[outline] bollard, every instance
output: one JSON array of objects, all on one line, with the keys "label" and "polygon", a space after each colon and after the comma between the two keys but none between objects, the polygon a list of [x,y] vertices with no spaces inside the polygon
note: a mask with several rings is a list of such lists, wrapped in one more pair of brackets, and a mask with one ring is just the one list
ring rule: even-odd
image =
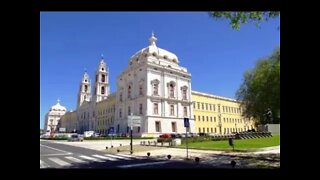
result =
[{"label": "bollard", "polygon": [[150,152],[149,153],[148,151],[147,156],[150,157]]},{"label": "bollard", "polygon": [[120,152],[119,148],[118,150],[117,148],[117,152]]},{"label": "bollard", "polygon": [[119,145],[122,146],[122,144]]},{"label": "bollard", "polygon": [[198,157],[196,157],[195,160],[196,163],[199,163],[200,162],[200,158]]},{"label": "bollard", "polygon": [[113,146],[110,147],[113,148]]},{"label": "bollard", "polygon": [[171,155],[169,155],[166,157],[170,160],[171,159]]},{"label": "bollard", "polygon": [[235,168],[236,164],[236,161],[232,160],[231,163],[232,168]]},{"label": "bollard", "polygon": [[106,146],[106,149],[108,149],[108,146]]}]

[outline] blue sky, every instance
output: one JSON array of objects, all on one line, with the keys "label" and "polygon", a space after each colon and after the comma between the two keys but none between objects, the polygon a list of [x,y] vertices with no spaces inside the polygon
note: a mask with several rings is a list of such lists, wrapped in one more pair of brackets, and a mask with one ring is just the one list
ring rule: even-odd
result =
[{"label": "blue sky", "polygon": [[60,99],[60,103],[68,109],[76,110],[77,96],[79,85],[85,67],[93,83],[94,73],[98,65],[102,53],[109,68],[110,75],[109,79],[111,92],[116,92],[116,77],[127,67],[129,58],[137,51],[149,45],[148,40],[153,30],[158,39],[157,46],[174,53],[178,56],[181,66],[185,66],[192,75],[192,90],[233,98],[243,79],[243,73],[248,69],[252,69],[258,59],[268,56],[280,43],[280,32],[277,28],[280,24],[280,18],[261,23],[261,29],[252,24],[242,25],[239,31],[231,29],[228,21],[216,21],[209,17],[207,12],[42,12],[40,16],[40,128],[43,128],[45,113]]}]

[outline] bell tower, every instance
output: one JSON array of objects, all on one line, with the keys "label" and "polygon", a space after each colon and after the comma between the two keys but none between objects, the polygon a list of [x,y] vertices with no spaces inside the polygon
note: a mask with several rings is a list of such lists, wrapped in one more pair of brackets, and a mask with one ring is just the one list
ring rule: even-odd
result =
[{"label": "bell tower", "polygon": [[97,102],[101,101],[105,99],[106,99],[110,92],[109,83],[109,71],[104,60],[103,55],[101,55],[101,59],[97,70],[96,71],[95,77],[94,92],[94,101]]},{"label": "bell tower", "polygon": [[91,99],[91,89],[90,85],[89,76],[87,73],[87,71],[85,70],[82,80],[80,83],[79,93],[78,94],[78,98],[77,107],[80,107],[83,103],[85,101],[90,101]]}]

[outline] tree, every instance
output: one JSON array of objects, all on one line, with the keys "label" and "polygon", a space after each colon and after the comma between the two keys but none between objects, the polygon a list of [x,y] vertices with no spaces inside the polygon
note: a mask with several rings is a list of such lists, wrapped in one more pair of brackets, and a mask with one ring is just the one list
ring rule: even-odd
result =
[{"label": "tree", "polygon": [[254,22],[259,28],[262,21],[267,21],[272,18],[280,17],[280,12],[275,11],[265,12],[218,12],[214,11],[216,12],[209,12],[210,17],[212,17],[217,20],[220,19],[228,19],[230,20],[230,24],[233,29],[235,29],[239,30],[240,28],[240,24],[245,24],[249,21],[250,22]]},{"label": "tree", "polygon": [[280,123],[280,49],[279,46],[271,56],[261,60],[257,62],[256,66],[253,70],[249,70],[245,72],[244,76],[244,80],[240,87],[236,93],[236,96],[239,101],[241,101],[241,105],[243,109],[243,116],[248,117],[254,117],[257,124],[264,124],[269,123],[270,119],[274,123]]}]

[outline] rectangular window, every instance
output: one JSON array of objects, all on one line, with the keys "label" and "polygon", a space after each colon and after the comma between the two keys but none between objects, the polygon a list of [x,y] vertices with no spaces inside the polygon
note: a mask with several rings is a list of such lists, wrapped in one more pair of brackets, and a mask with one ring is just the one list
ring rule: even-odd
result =
[{"label": "rectangular window", "polygon": [[223,118],[223,119],[225,123],[225,118]]},{"label": "rectangular window", "polygon": [[214,117],[214,122],[216,122],[216,117]]},{"label": "rectangular window", "polygon": [[119,115],[120,119],[122,117],[122,113],[120,108],[119,110]]},{"label": "rectangular window", "polygon": [[224,128],[224,134],[226,134],[226,128]]},{"label": "rectangular window", "polygon": [[200,103],[198,101],[197,105],[197,109],[200,109]]},{"label": "rectangular window", "polygon": [[203,133],[205,133],[205,128],[203,128]]},{"label": "rectangular window", "polygon": [[158,95],[158,84],[153,84],[153,95]]},{"label": "rectangular window", "polygon": [[206,102],[206,110],[208,110],[208,104]]},{"label": "rectangular window", "polygon": [[213,133],[213,128],[211,128],[211,133]]},{"label": "rectangular window", "polygon": [[196,122],[196,116],[194,114],[194,119]]},{"label": "rectangular window", "polygon": [[201,117],[199,115],[198,117],[198,121],[201,121]]},{"label": "rectangular window", "polygon": [[142,115],[143,114],[142,111],[143,111],[142,108],[143,110],[142,104],[139,104],[139,114]]},{"label": "rectangular window", "polygon": [[208,116],[206,116],[207,123],[209,121],[208,118]]},{"label": "rectangular window", "polygon": [[174,115],[174,105],[170,105],[170,115]]},{"label": "rectangular window", "polygon": [[195,102],[193,102],[193,109],[195,109]]},{"label": "rectangular window", "polygon": [[128,116],[132,115],[131,114],[131,108],[132,107],[128,106]]},{"label": "rectangular window", "polygon": [[215,111],[215,105],[213,103],[213,111]]},{"label": "rectangular window", "polygon": [[182,90],[183,100],[187,100],[187,90],[185,89]]},{"label": "rectangular window", "polygon": [[141,85],[139,85],[139,95],[143,95],[143,86]]},{"label": "rectangular window", "polygon": [[217,132],[215,127],[214,129],[216,134],[216,132]]},{"label": "rectangular window", "polygon": [[224,107],[225,106],[222,106],[223,112],[225,112]]},{"label": "rectangular window", "polygon": [[209,128],[207,128],[207,133],[209,133]]},{"label": "rectangular window", "polygon": [[202,110],[204,110],[204,103],[202,103]]},{"label": "rectangular window", "polygon": [[201,133],[201,128],[200,129],[199,127],[198,132]]},{"label": "rectangular window", "polygon": [[128,86],[128,92],[127,90],[128,94],[128,98],[131,98],[131,86]]},{"label": "rectangular window", "polygon": [[158,114],[158,103],[154,103],[154,111],[153,109],[154,113],[154,114]]},{"label": "rectangular window", "polygon": [[139,126],[137,132],[140,133],[140,128]]},{"label": "rectangular window", "polygon": [[210,112],[212,109],[212,105],[210,103],[209,106]]},{"label": "rectangular window", "polygon": [[212,122],[212,117],[210,117],[210,122]]},{"label": "rectangular window", "polygon": [[157,121],[155,123],[156,132],[160,132],[161,130],[160,123],[161,122]]},{"label": "rectangular window", "polygon": [[188,116],[188,114],[187,107],[184,107],[184,116]]},{"label": "rectangular window", "polygon": [[177,132],[176,129],[176,122],[172,122],[172,132]]},{"label": "rectangular window", "polygon": [[202,120],[205,121],[204,115],[203,117],[202,115]]}]

